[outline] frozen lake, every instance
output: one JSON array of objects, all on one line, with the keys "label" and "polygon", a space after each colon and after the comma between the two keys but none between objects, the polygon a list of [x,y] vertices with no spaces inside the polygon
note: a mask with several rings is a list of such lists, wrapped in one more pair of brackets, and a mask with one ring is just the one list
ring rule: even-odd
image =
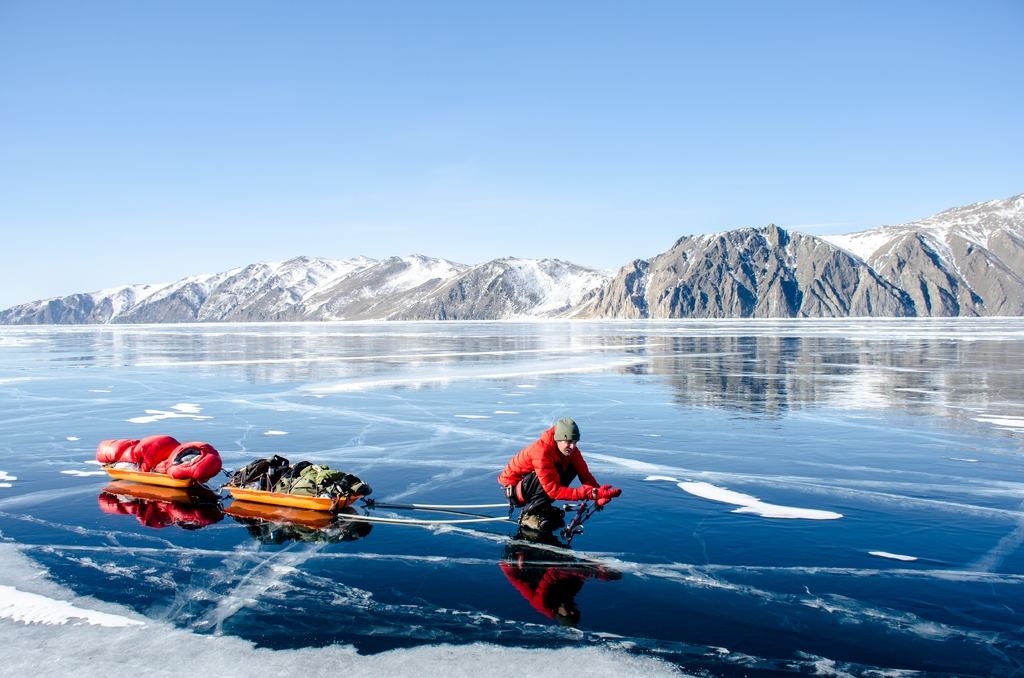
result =
[{"label": "frozen lake", "polygon": [[[454,675],[453,662],[471,673],[565,675],[569,665],[582,674],[704,672],[716,676],[953,674],[1009,677],[1024,667],[1024,472],[1024,320],[990,319],[682,322],[410,323],[2,328],[0,336],[0,631],[10,670],[36,671],[43,660],[108,677],[130,642],[138,665],[216,669],[219,675],[273,675],[300,660],[323,668],[346,662],[375,671]],[[510,458],[563,415],[576,419],[582,431],[581,449],[599,481],[622,487],[624,495],[592,518],[570,549],[533,547],[511,539],[516,526],[501,522],[432,527],[346,523],[346,527],[274,526],[223,513],[216,504],[198,506],[104,493],[109,479],[91,461],[99,440],[161,434],[214,444],[231,470],[271,454],[329,464],[369,481],[377,501],[458,504],[502,502],[496,476]],[[571,589],[581,616],[579,628],[562,627],[545,612],[544,582]],[[410,517],[410,513],[378,508],[370,515]]]}]

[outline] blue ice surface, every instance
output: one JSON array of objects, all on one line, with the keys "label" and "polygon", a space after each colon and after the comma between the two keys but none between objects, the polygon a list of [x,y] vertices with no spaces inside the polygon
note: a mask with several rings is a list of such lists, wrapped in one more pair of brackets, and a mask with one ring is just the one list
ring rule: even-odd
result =
[{"label": "blue ice surface", "polygon": [[[1024,423],[1024,322],[1014,319],[676,322],[398,323],[2,328],[0,336],[0,471],[17,478],[0,490],[0,529],[58,582],[76,591],[200,633],[232,634],[274,649],[344,643],[367,653],[426,644],[482,641],[528,647],[606,643],[668,658],[689,670],[721,675],[775,675],[808,670],[823,658],[858,676],[879,668],[1008,677],[1024,665],[1021,625],[1024,525],[1021,445]],[[622,497],[591,519],[569,549],[532,547],[515,539],[511,522],[434,528],[377,524],[361,539],[333,542],[312,529],[245,525],[226,514],[196,530],[187,513],[153,507],[136,515],[102,511],[105,478],[87,474],[99,440],[160,434],[212,443],[231,469],[272,454],[330,464],[368,480],[378,501],[459,504],[502,502],[496,477],[508,459],[563,415],[575,418],[583,433],[580,446],[598,480],[624,488]],[[712,486],[781,506],[839,513],[838,520],[766,518],[651,477]],[[581,616],[578,631],[566,630],[536,607],[543,581],[569,589]],[[371,515],[425,518],[425,514],[375,508]]]}]

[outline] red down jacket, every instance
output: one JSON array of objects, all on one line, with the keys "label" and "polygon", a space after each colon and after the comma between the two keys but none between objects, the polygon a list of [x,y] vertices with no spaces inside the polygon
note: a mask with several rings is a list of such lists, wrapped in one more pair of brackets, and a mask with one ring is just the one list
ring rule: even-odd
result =
[{"label": "red down jacket", "polygon": [[[591,473],[578,448],[574,448],[568,457],[560,453],[554,440],[554,426],[541,435],[540,439],[525,448],[512,459],[498,478],[499,483],[505,486],[514,486],[531,471],[535,472],[546,494],[555,501],[578,501],[591,498],[592,489],[598,486],[598,482]],[[570,488],[561,484],[560,475],[572,465],[583,486],[576,488]]]},{"label": "red down jacket", "polygon": [[123,462],[136,464],[140,471],[166,474],[175,479],[191,479],[197,482],[206,482],[221,471],[222,461],[216,449],[206,443],[198,442],[190,442],[182,444],[171,436],[149,436],[140,440],[112,440],[102,441],[97,448],[96,459],[103,464]]}]

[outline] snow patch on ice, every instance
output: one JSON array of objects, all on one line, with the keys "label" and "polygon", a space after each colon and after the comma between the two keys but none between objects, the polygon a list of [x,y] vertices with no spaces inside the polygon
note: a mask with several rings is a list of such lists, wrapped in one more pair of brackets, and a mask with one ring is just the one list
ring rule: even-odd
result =
[{"label": "snow patch on ice", "polygon": [[917,557],[898,554],[891,553],[883,551],[870,551],[869,554],[874,556],[908,562],[918,560]]},{"label": "snow patch on ice", "polygon": [[102,466],[102,462],[95,460],[86,460],[84,463],[89,465],[93,465]]},{"label": "snow patch on ice", "polygon": [[299,572],[299,571],[296,567],[284,565],[273,564],[270,566],[273,571],[284,574],[289,574]]},{"label": "snow patch on ice", "polygon": [[0,617],[27,624],[64,625],[73,619],[81,620],[87,624],[113,628],[131,626],[145,626],[144,622],[117,615],[79,608],[65,601],[56,600],[36,594],[22,591],[10,586],[0,585]]},{"label": "snow patch on ice", "polygon": [[1018,417],[1001,416],[993,415],[987,415],[989,416],[975,417],[974,420],[979,422],[992,424],[999,427],[1007,428],[1013,430],[1019,430],[1024,431],[1024,418]]},{"label": "snow patch on ice", "polygon": [[494,414],[507,415],[516,415],[520,414],[520,412],[514,411],[494,411]]},{"label": "snow patch on ice", "polygon": [[11,483],[3,482],[1,483],[0,484],[0,488],[11,488],[12,486],[12,484]]},{"label": "snow patch on ice", "polygon": [[70,436],[65,438],[67,439],[65,440],[74,442],[75,441],[79,441],[80,439],[79,437],[71,436]]},{"label": "snow patch on ice", "polygon": [[108,393],[112,392],[110,390],[96,389],[92,389],[88,391],[91,393]]},{"label": "snow patch on ice", "polygon": [[828,511],[775,505],[764,502],[754,497],[702,482],[679,482],[677,486],[689,493],[702,498],[740,506],[734,513],[751,513],[767,518],[825,520],[832,520],[842,518],[842,514]]},{"label": "snow patch on ice", "polygon": [[129,423],[144,424],[153,423],[160,420],[176,418],[190,418],[197,421],[213,418],[210,416],[199,415],[202,409],[199,405],[188,403],[179,403],[170,408],[175,411],[171,412],[156,410],[145,410],[145,416],[131,418],[127,420]]},{"label": "snow patch on ice", "polygon": [[16,481],[18,477],[9,475],[6,471],[0,471],[0,481]]},{"label": "snow patch on ice", "polygon": [[660,466],[632,459],[594,453],[588,453],[587,457],[615,464],[627,468],[638,471],[654,472],[660,470]]},{"label": "snow patch on ice", "polygon": [[69,470],[62,470],[60,474],[70,475],[79,477],[98,476],[106,476],[108,472],[104,471],[91,471]]},{"label": "snow patch on ice", "polygon": [[471,419],[488,419],[493,417],[486,415],[474,415],[456,414],[458,415],[452,415],[456,418]]},{"label": "snow patch on ice", "polygon": [[276,430],[271,430],[264,432],[264,435],[273,436],[284,435],[288,435],[288,432]]},{"label": "snow patch on ice", "polygon": [[712,485],[704,482],[682,482],[672,477],[652,475],[647,477],[646,481],[666,481],[676,483],[679,488],[690,494],[706,499],[739,506],[733,513],[751,513],[767,518],[822,520],[832,520],[842,518],[842,514],[829,511],[775,505],[764,502],[755,497]]}]

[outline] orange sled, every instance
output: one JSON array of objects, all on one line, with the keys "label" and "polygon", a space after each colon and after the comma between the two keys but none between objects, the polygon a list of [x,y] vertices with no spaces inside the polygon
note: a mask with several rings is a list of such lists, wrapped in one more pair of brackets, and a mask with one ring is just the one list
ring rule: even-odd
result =
[{"label": "orange sled", "polygon": [[230,492],[234,499],[264,504],[317,511],[337,512],[353,503],[363,495],[358,495],[346,497],[313,497],[266,491],[225,486]]},{"label": "orange sled", "polygon": [[194,483],[194,479],[189,478],[183,479],[175,479],[166,474],[160,473],[139,471],[133,470],[103,467],[112,478],[165,487],[176,488],[184,488]]}]

